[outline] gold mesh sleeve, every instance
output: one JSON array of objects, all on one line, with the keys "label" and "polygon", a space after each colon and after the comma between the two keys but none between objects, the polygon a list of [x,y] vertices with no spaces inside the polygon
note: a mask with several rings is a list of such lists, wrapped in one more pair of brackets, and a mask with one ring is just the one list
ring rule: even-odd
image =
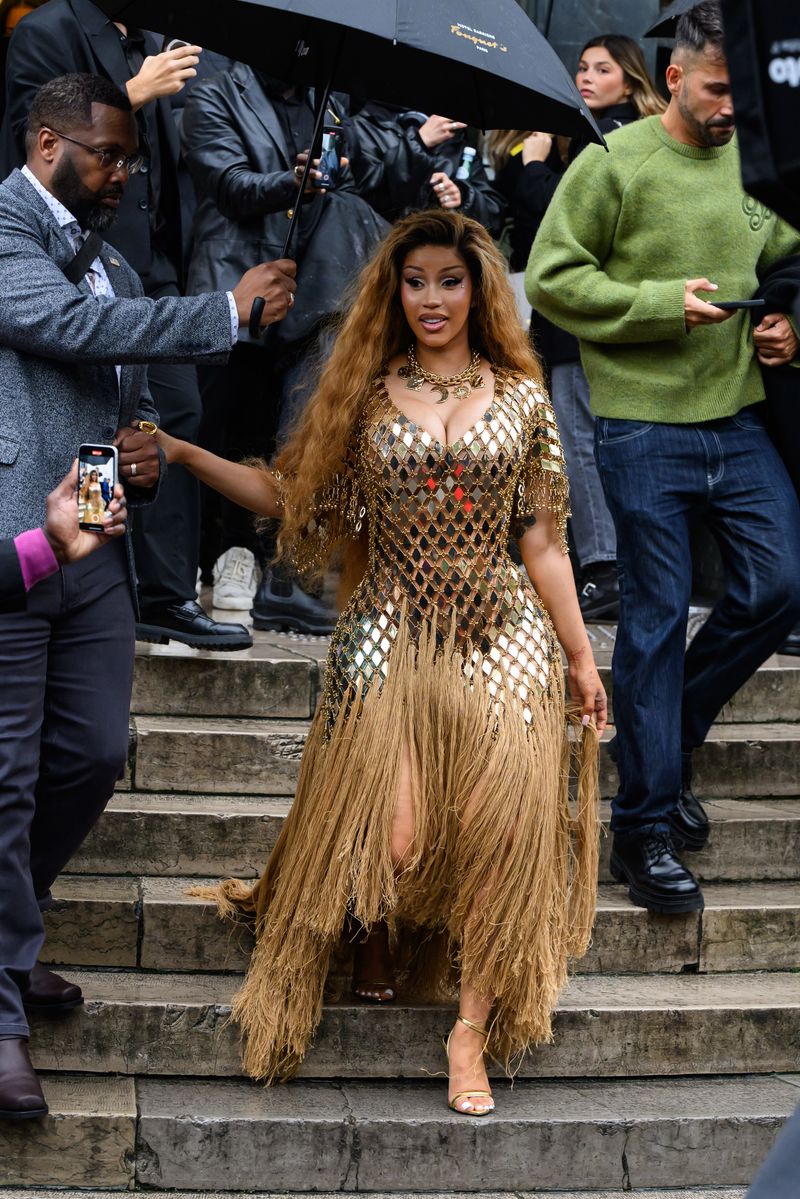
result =
[{"label": "gold mesh sleeve", "polygon": [[567,520],[571,514],[569,500],[569,487],[564,458],[555,415],[548,396],[542,389],[531,390],[532,409],[527,426],[527,449],[518,478],[513,527],[519,522],[531,517],[539,510],[551,512],[555,517],[563,552],[568,553],[567,534]]},{"label": "gold mesh sleeve", "polygon": [[332,547],[344,541],[358,539],[367,515],[365,496],[359,480],[355,443],[348,452],[344,466],[318,494],[315,500],[313,515],[306,527],[296,555],[296,564],[302,574],[313,573],[319,570],[328,558]]}]

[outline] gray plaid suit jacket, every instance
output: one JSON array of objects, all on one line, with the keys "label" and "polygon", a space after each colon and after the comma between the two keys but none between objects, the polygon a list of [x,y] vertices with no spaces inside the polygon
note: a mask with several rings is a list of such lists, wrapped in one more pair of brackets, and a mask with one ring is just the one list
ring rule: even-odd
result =
[{"label": "gray plaid suit jacket", "polygon": [[[158,419],[146,382],[146,364],[153,362],[224,362],[232,349],[229,301],[223,292],[187,297],[144,298],[139,278],[115,249],[105,244],[100,254],[118,298],[95,298],[86,280],[71,285],[61,270],[75,255],[70,243],[42,199],[18,170],[0,184],[0,538],[9,538],[44,521],[46,496],[66,474],[81,442],[109,443],[117,429],[135,418]],[[154,495],[130,487],[128,505],[152,500]],[[119,384],[114,364],[122,365]]]}]

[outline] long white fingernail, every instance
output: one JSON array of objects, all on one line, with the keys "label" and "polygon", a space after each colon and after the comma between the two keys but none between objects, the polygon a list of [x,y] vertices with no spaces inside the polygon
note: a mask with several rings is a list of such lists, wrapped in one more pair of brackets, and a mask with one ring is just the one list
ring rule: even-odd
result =
[{"label": "long white fingernail", "polygon": [[583,715],[582,722],[583,727],[587,727],[590,723],[591,719],[590,715]]}]

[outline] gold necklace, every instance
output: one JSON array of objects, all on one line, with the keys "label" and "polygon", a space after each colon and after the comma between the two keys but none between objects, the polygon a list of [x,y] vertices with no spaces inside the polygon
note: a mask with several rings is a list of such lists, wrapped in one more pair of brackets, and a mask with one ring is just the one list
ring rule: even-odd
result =
[{"label": "gold necklace", "polygon": [[406,387],[415,392],[421,390],[424,382],[431,384],[433,390],[440,393],[440,397],[435,403],[442,404],[449,398],[449,389],[454,387],[454,396],[459,400],[466,398],[472,390],[483,387],[485,382],[479,372],[481,355],[477,350],[472,353],[469,365],[460,374],[449,376],[442,376],[429,371],[420,365],[416,357],[414,346],[410,346],[407,355],[407,365],[398,369],[398,376],[407,380]]}]

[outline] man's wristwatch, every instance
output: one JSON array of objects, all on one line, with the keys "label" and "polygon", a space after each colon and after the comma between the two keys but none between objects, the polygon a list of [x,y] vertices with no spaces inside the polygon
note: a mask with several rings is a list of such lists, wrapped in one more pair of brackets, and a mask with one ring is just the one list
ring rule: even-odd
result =
[{"label": "man's wristwatch", "polygon": [[141,431],[153,436],[158,432],[158,425],[154,422],[149,420],[141,419],[133,422],[134,426]]}]

